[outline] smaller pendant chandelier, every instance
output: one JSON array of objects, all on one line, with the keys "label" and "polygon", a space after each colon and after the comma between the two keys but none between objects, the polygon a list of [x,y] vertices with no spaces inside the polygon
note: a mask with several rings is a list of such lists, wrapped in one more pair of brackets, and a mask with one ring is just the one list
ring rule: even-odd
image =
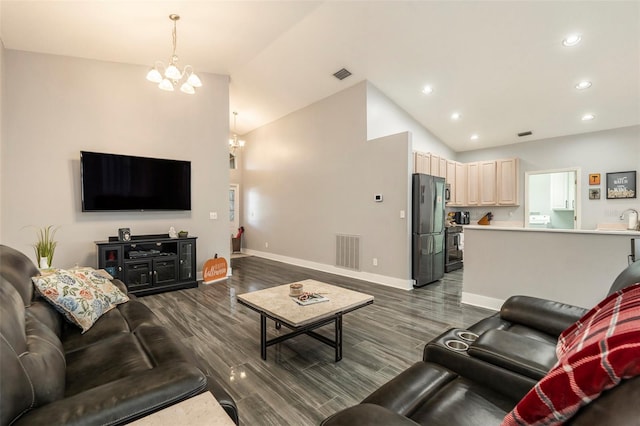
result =
[{"label": "smaller pendant chandelier", "polygon": [[176,23],[181,17],[175,13],[168,16],[173,22],[172,42],[173,46],[172,56],[169,61],[169,65],[165,67],[161,61],[156,61],[155,65],[148,73],[146,77],[150,82],[157,83],[160,90],[171,91],[180,84],[180,90],[185,93],[190,94],[196,93],[194,88],[202,86],[201,80],[193,71],[193,67],[187,64],[182,72],[177,66],[178,58],[176,52],[177,36]]},{"label": "smaller pendant chandelier", "polygon": [[236,124],[237,112],[233,111],[234,119],[234,131],[233,138],[229,139],[229,149],[231,154],[235,156],[235,153],[238,148],[242,148],[245,144],[245,140],[239,140],[237,136]]}]

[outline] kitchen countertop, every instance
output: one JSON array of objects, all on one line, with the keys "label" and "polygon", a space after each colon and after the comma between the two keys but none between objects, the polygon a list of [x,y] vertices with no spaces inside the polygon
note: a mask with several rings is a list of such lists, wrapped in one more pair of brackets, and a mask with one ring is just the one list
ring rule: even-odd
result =
[{"label": "kitchen countertop", "polygon": [[464,225],[464,229],[496,231],[507,231],[547,233],[560,233],[583,234],[608,235],[636,236],[640,236],[640,231],[624,230],[613,230],[609,229],[604,230],[569,229],[534,228],[530,228],[507,226],[477,225]]}]

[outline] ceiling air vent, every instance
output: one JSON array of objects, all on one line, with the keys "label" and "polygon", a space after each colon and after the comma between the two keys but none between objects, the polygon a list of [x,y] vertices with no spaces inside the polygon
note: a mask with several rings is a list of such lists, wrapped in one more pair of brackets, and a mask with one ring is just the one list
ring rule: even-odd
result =
[{"label": "ceiling air vent", "polygon": [[344,68],[341,69],[333,74],[333,76],[340,80],[342,80],[348,77],[353,74],[351,72]]},{"label": "ceiling air vent", "polygon": [[532,135],[532,131],[524,131],[526,132],[521,132],[516,135],[519,137],[529,136]]}]

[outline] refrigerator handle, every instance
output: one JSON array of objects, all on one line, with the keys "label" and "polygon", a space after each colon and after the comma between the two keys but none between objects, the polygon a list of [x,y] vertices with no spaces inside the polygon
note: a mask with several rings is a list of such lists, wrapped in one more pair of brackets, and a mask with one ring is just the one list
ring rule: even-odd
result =
[{"label": "refrigerator handle", "polygon": [[424,204],[425,198],[425,185],[421,185],[420,187],[421,191],[420,198],[421,196],[421,204]]}]

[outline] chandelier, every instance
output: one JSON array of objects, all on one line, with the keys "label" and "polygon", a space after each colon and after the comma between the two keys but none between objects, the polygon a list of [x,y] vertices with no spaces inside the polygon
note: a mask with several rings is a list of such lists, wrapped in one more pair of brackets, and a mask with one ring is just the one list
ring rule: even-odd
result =
[{"label": "chandelier", "polygon": [[167,67],[160,61],[156,61],[155,65],[147,74],[146,79],[154,83],[157,83],[159,88],[166,91],[174,91],[174,87],[177,87],[180,83],[180,91],[189,94],[195,94],[195,87],[201,87],[202,83],[198,76],[194,73],[192,65],[185,65],[183,72],[177,67],[178,58],[176,51],[177,38],[176,23],[181,17],[176,14],[172,14],[168,16],[173,22],[172,40],[173,48],[172,54]]},{"label": "chandelier", "polygon": [[237,136],[236,124],[237,112],[233,111],[234,119],[234,129],[233,138],[229,139],[229,148],[231,155],[235,155],[237,148],[241,148],[245,145],[245,141],[243,140],[239,140]]}]

